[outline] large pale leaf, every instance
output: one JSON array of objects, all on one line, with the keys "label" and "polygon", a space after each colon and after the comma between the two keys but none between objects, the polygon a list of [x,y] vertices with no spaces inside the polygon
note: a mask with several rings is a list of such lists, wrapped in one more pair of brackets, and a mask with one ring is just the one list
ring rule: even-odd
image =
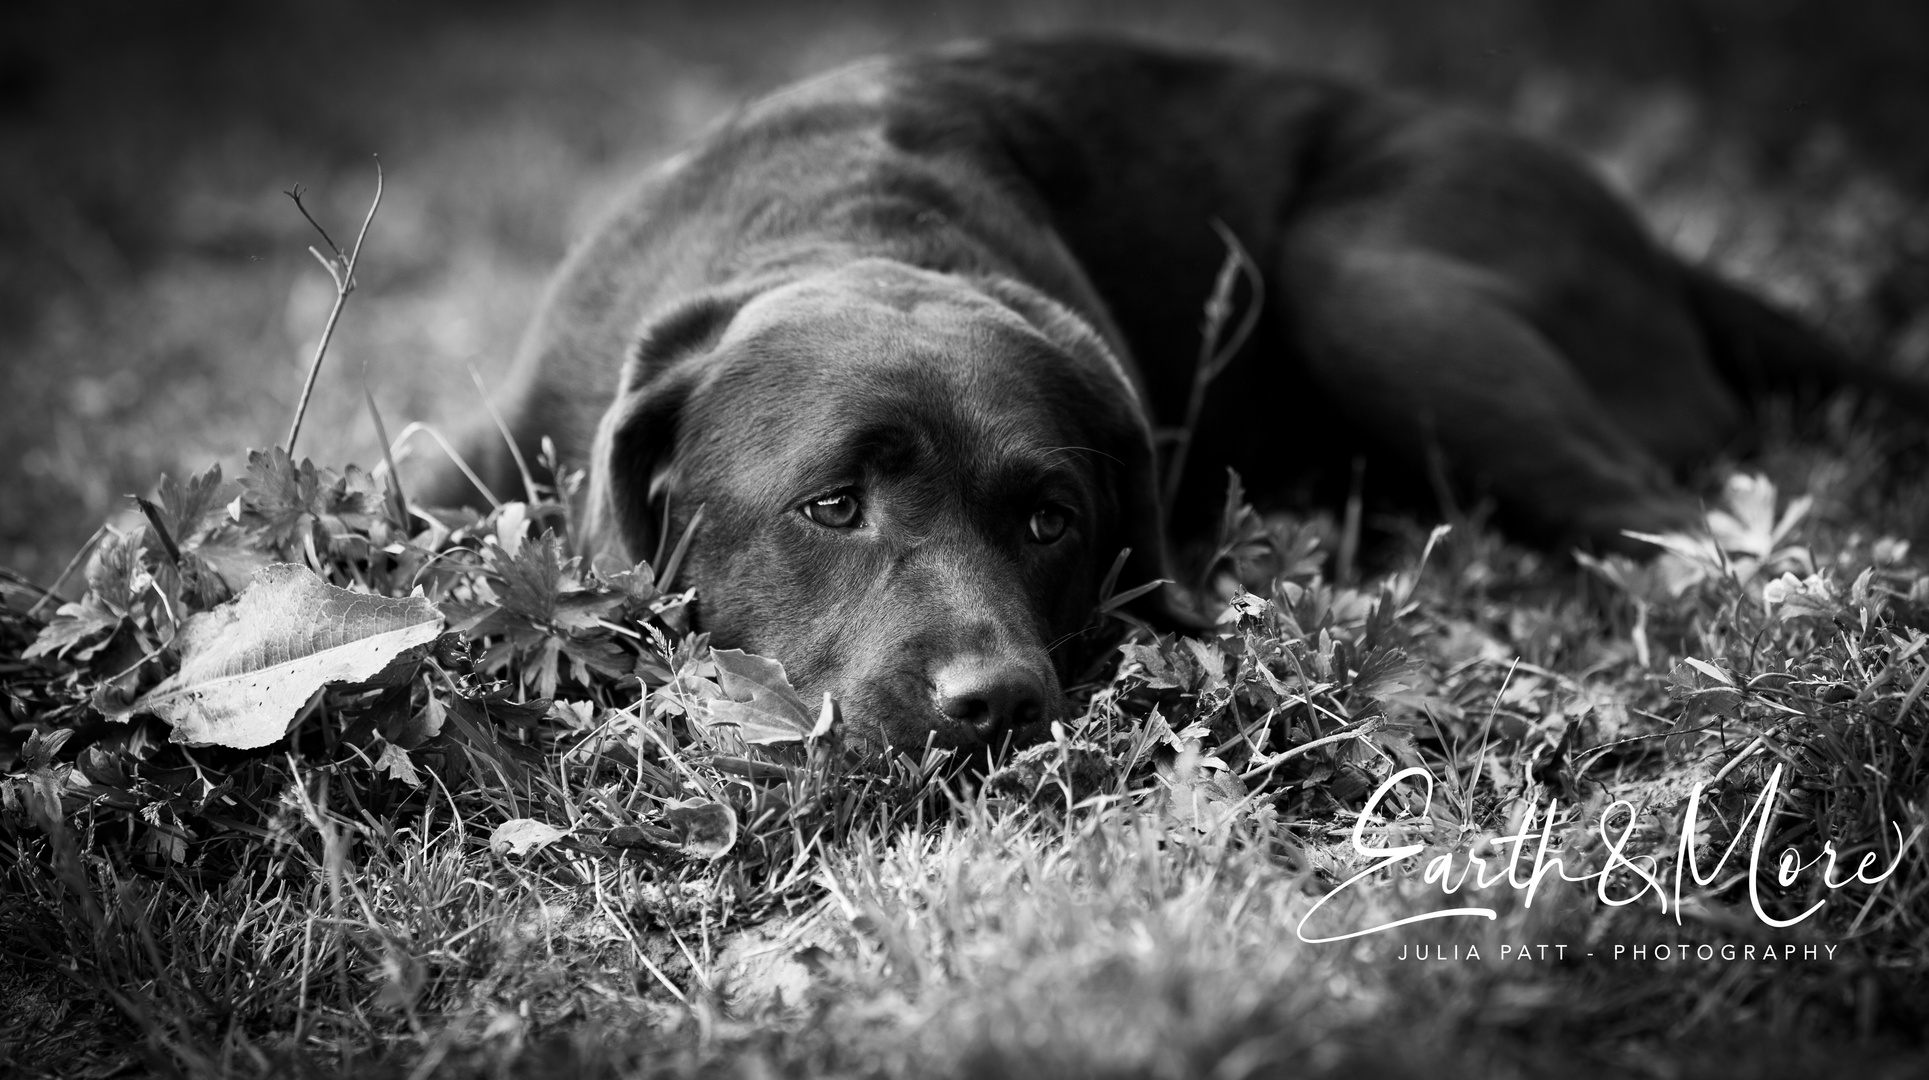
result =
[{"label": "large pale leaf", "polygon": [[181,669],[134,704],[131,711],[155,714],[172,724],[174,742],[253,749],[281,739],[303,705],[326,684],[366,682],[407,652],[433,642],[443,627],[441,615],[429,600],[420,596],[399,599],[360,594],[328,584],[302,565],[278,564],[262,569],[238,599],[189,619],[177,639],[182,657]]}]

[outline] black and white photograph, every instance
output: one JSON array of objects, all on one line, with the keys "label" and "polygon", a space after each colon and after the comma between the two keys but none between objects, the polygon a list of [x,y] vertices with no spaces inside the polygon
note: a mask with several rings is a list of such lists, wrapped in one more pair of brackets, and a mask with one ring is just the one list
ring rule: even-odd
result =
[{"label": "black and white photograph", "polygon": [[850,1078],[854,1080],[1916,1077],[1929,1075],[1929,7],[1911,0],[591,0],[77,1],[0,12],[0,1076],[27,1078]]}]

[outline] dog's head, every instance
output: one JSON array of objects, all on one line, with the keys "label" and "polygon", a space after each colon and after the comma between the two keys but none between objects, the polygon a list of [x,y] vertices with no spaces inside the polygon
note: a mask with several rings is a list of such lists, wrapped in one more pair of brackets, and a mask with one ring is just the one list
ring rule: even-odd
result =
[{"label": "dog's head", "polygon": [[666,536],[673,545],[702,508],[678,580],[697,587],[696,618],[715,643],[776,657],[806,694],[833,693],[855,737],[875,747],[968,746],[1029,738],[1064,708],[1053,648],[1088,624],[1103,579],[1122,549],[1132,549],[1119,590],[1158,577],[1163,566],[1150,437],[1131,383],[1101,339],[1065,308],[1020,285],[925,272],[887,261],[867,260],[775,287],[696,297],[647,326],[597,436],[591,474],[591,541],[648,559]]}]

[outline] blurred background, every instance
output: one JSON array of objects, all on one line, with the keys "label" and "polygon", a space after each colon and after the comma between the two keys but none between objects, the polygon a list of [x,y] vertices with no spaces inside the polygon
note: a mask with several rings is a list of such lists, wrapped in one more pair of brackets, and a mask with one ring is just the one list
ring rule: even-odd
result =
[{"label": "blurred background", "polygon": [[392,433],[413,418],[460,426],[478,413],[470,366],[497,385],[548,272],[631,176],[740,104],[787,81],[857,57],[988,33],[1091,28],[1226,47],[1364,79],[1499,115],[1593,159],[1672,245],[1764,288],[1886,362],[1929,374],[1929,5],[1915,0],[1378,0],[785,2],[288,4],[183,2],[11,4],[0,17],[0,563],[46,583],[100,521],[118,517],[159,478],[221,462],[235,476],[247,450],[282,440],[334,287],[306,250],[315,238],[283,191],[300,183],[310,210],[345,245],[365,212],[380,154],[388,189],[298,449],[323,465],[380,461],[361,386],[372,388]]}]

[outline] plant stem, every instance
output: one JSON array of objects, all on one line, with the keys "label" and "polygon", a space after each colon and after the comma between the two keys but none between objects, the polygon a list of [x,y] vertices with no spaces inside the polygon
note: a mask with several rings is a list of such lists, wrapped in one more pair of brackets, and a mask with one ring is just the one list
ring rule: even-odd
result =
[{"label": "plant stem", "polygon": [[383,173],[377,157],[377,184],[374,196],[354,244],[343,262],[343,270],[338,274],[330,267],[336,286],[336,297],[310,364],[286,442],[285,450],[292,460],[303,418],[329,344],[348,297],[354,287],[353,275],[370,225],[379,207],[383,191]]}]

